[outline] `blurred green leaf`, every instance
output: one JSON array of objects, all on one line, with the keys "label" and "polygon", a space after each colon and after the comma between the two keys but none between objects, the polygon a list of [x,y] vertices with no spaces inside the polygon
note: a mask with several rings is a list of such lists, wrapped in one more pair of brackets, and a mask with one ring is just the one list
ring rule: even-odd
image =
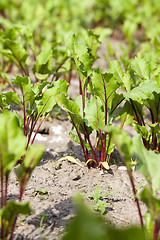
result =
[{"label": "blurred green leaf", "polygon": [[16,202],[12,200],[8,201],[7,205],[1,209],[0,210],[0,222],[4,223],[3,224],[3,234],[4,238],[1,238],[5,240],[6,238],[6,232],[4,231],[10,231],[12,229],[15,219],[18,214],[21,214],[26,215],[31,214],[32,210],[29,203]]},{"label": "blurred green leaf", "polygon": [[76,205],[76,215],[72,220],[69,225],[67,229],[67,231],[61,239],[64,240],[69,240],[73,239],[80,240],[118,240],[116,239],[125,240],[123,239],[132,240],[146,240],[143,230],[137,227],[124,228],[118,229],[109,225],[106,224],[106,222],[103,217],[93,213],[84,203],[81,196],[77,195],[74,200]]},{"label": "blurred green leaf", "polygon": [[40,160],[42,156],[43,152],[45,149],[43,145],[31,145],[26,152],[25,157],[20,166],[16,168],[15,167],[15,172],[17,176],[20,186],[20,187],[24,187],[22,188],[25,189],[24,183],[26,185],[29,179],[32,172]]},{"label": "blurred green leaf", "polygon": [[8,175],[17,162],[25,153],[26,143],[26,139],[22,131],[18,126],[18,124],[14,115],[10,112],[5,111],[0,117],[0,136],[1,134],[0,143],[0,149],[1,161],[3,173],[4,175]]},{"label": "blurred green leaf", "polygon": [[134,155],[137,159],[137,169],[144,175],[151,185],[154,193],[160,188],[160,172],[159,168],[160,160],[160,154],[156,154],[155,152],[150,150],[148,151],[144,146],[140,138],[140,135],[138,135],[133,138],[133,153]]}]

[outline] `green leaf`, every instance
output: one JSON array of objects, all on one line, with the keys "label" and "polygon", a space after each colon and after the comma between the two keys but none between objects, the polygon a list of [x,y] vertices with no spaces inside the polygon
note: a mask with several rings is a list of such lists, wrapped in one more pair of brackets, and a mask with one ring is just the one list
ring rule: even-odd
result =
[{"label": "green leaf", "polygon": [[96,215],[87,208],[84,204],[81,196],[79,195],[75,197],[76,205],[76,216],[72,221],[70,224],[68,231],[66,232],[62,238],[62,240],[69,240],[73,239],[80,240],[100,240],[105,239],[106,232],[105,227],[104,221],[100,216]]},{"label": "green leaf", "polygon": [[37,57],[36,62],[37,65],[45,65],[51,57],[52,55],[52,47],[53,46],[49,45],[46,47],[45,48]]},{"label": "green leaf", "polygon": [[14,115],[10,112],[5,111],[0,117],[0,137],[1,135],[0,142],[0,151],[1,159],[0,159],[2,166],[3,173],[4,175],[8,175],[16,163],[21,157],[25,153],[26,143],[26,139],[23,134],[22,130],[18,127],[18,124]]},{"label": "green leaf", "polygon": [[123,82],[123,74],[124,76],[123,71],[121,67],[119,62],[115,60],[111,62],[110,61],[109,68],[109,72],[113,74],[114,78],[118,81],[119,84],[122,84]]},{"label": "green leaf", "polygon": [[131,105],[128,101],[126,102],[125,103],[119,114],[121,119],[121,128],[124,127],[125,127],[133,122],[134,117],[133,110]]},{"label": "green leaf", "polygon": [[[74,135],[71,131],[69,134],[72,140],[77,143],[80,144],[81,144],[79,138],[75,133]],[[82,140],[84,145],[90,152],[91,150],[91,148],[89,144],[83,139]]]},{"label": "green leaf", "polygon": [[46,85],[51,84],[49,82],[45,81],[44,80],[41,84],[37,83],[36,85],[32,86],[32,89],[35,94],[35,95],[39,95],[42,91]]},{"label": "green leaf", "polygon": [[[82,119],[83,117],[83,106],[82,95],[77,95],[74,100],[75,103],[79,106],[80,110],[79,114],[81,117]],[[85,107],[89,102],[89,99],[86,97],[84,97],[84,103]]]},{"label": "green leaf", "polygon": [[136,131],[136,132],[142,136],[145,140],[149,141],[150,137],[150,133],[146,128],[146,126],[142,126],[138,124],[136,124],[135,120],[132,125],[133,125],[133,127]]},{"label": "green leaf", "polygon": [[16,40],[11,39],[7,39],[12,35],[14,30],[12,28],[11,32],[12,31],[9,37],[6,36],[4,39],[0,39],[0,40],[3,44],[3,50],[0,50],[1,53],[6,56],[18,66],[20,70],[26,70],[26,60],[28,56],[27,50],[25,49],[21,43]]},{"label": "green leaf", "polygon": [[154,99],[154,94],[153,94],[154,92],[158,94],[160,93],[160,89],[156,81],[146,80],[142,82],[137,87],[133,88],[130,92],[124,93],[124,97],[128,100],[131,99],[140,103],[143,103],[143,100],[150,99]]},{"label": "green leaf", "polygon": [[107,225],[102,217],[90,211],[88,207],[86,207],[80,195],[77,195],[74,200],[76,205],[76,215],[72,220],[69,225],[67,231],[62,238],[62,240],[69,240],[73,239],[80,240],[103,240],[107,239],[112,240],[118,240],[116,239],[123,240],[125,239],[130,240],[146,240],[146,238],[142,229],[136,227],[124,228],[118,229],[109,225]]},{"label": "green leaf", "polygon": [[1,111],[2,111],[7,108],[8,108],[7,105],[7,103],[2,93],[0,93],[0,105]]},{"label": "green leaf", "polygon": [[130,72],[128,71],[124,74],[123,78],[123,82],[126,90],[128,93],[131,89],[131,79]]},{"label": "green leaf", "polygon": [[25,188],[24,184],[25,185],[26,185],[30,177],[32,172],[36,166],[39,162],[42,156],[43,152],[45,149],[43,145],[31,145],[28,149],[25,155],[25,157],[23,161],[19,167],[15,168],[15,172],[19,182],[20,186],[23,187],[24,190]]},{"label": "green leaf", "polygon": [[131,63],[133,69],[137,74],[137,75],[141,77],[141,78],[150,79],[150,66],[148,62],[143,58],[137,57],[135,57],[135,58]]},{"label": "green leaf", "polygon": [[151,183],[153,191],[155,194],[160,187],[160,172],[159,168],[160,160],[160,154],[156,154],[155,152],[150,150],[150,151],[147,150],[142,143],[140,136],[139,134],[138,136],[134,137],[133,140],[133,151],[134,155],[137,159],[137,170],[138,170],[145,176],[149,183],[150,185]]},{"label": "green leaf", "polygon": [[[85,79],[92,73],[91,67],[92,67],[94,60],[89,54],[88,52],[89,52],[88,48],[87,48],[86,44],[83,43],[77,40],[77,38],[74,33],[74,35],[66,42],[68,48],[70,49],[71,55],[75,61],[76,67],[80,75],[81,79],[82,82],[83,78]],[[84,77],[85,75],[85,78]]]},{"label": "green leaf", "polygon": [[60,80],[54,82],[54,87],[56,87],[59,91],[60,93],[67,94],[68,86],[69,88],[69,83],[65,80],[60,79]]},{"label": "green leaf", "polygon": [[71,156],[66,156],[61,158],[57,161],[59,162],[62,161],[67,160],[72,163],[77,164],[79,166],[84,168],[84,166],[77,160],[73,157]]},{"label": "green leaf", "polygon": [[62,93],[56,96],[56,101],[59,106],[65,111],[69,113],[74,115],[78,115],[80,111],[79,106],[74,102],[68,99],[65,94]]},{"label": "green leaf", "polygon": [[31,214],[32,210],[30,207],[30,203],[29,202],[25,203],[20,202],[16,202],[12,200],[10,200],[4,208],[0,209],[0,223],[2,220],[3,226],[3,231],[4,229],[3,235],[5,235],[5,232],[7,229],[9,223],[9,231],[11,230],[15,220],[17,216],[17,215],[21,214],[26,215]]},{"label": "green leaf", "polygon": [[112,105],[111,110],[112,114],[114,114],[115,116],[115,114],[118,110],[119,105],[124,99],[123,94],[119,94],[115,93],[112,101]]},{"label": "green leaf", "polygon": [[139,196],[139,199],[145,203],[150,213],[153,220],[158,222],[159,224],[160,222],[160,199],[159,199],[154,196],[153,195],[151,191],[150,186],[146,186],[142,191]]},{"label": "green leaf", "polygon": [[23,77],[17,76],[16,79],[13,80],[13,84],[14,82],[18,88],[19,87],[21,91],[24,98],[25,103],[27,106],[28,101],[32,100],[32,99],[35,95],[32,89],[31,85],[31,81],[29,77],[27,76]]},{"label": "green leaf", "polygon": [[12,61],[19,67],[20,67],[18,60],[12,55],[12,51],[8,49],[0,49],[0,53],[3,55],[7,57]]},{"label": "green leaf", "polygon": [[107,161],[103,162],[100,162],[101,165],[107,170],[109,170],[109,165]]},{"label": "green leaf", "polygon": [[122,25],[122,29],[125,35],[128,42],[129,43],[133,42],[132,41],[132,38],[137,29],[137,22],[132,20],[126,19],[124,22],[123,27]]},{"label": "green leaf", "polygon": [[12,104],[18,105],[22,110],[23,108],[20,97],[18,96],[17,92],[9,92],[7,93],[2,94],[5,96],[7,103]]},{"label": "green leaf", "polygon": [[130,164],[130,162],[132,154],[132,141],[128,133],[124,131],[122,131],[119,127],[115,126],[106,126],[102,129],[105,131],[111,134],[111,137],[122,157],[125,162]]},{"label": "green leaf", "polygon": [[53,45],[48,43],[46,43],[41,53],[37,56],[35,64],[33,68],[33,71],[38,79],[47,79],[48,76],[52,73],[53,59],[53,53],[52,49]]},{"label": "green leaf", "polygon": [[145,229],[148,239],[152,239],[153,235],[153,229],[154,225],[153,227],[154,223],[152,217],[149,211],[147,211],[145,215]]},{"label": "green leaf", "polygon": [[87,121],[87,125],[92,127],[94,129],[98,131],[104,127],[105,125],[105,116],[103,111],[102,110],[102,103],[100,99],[95,97],[91,99],[90,102],[87,103],[85,107],[85,118]]},{"label": "green leaf", "polygon": [[49,76],[49,74],[48,73],[44,74],[38,73],[36,71],[35,75],[38,80],[46,80]]},{"label": "green leaf", "polygon": [[107,73],[102,74],[100,69],[96,69],[93,71],[93,75],[91,78],[91,82],[90,87],[88,90],[88,92],[92,93],[92,95],[94,95],[100,98],[104,107],[105,107],[105,103],[107,103],[107,108],[111,108],[112,100],[115,93],[118,88],[118,86],[114,78],[113,79],[113,74],[109,73],[105,72]]},{"label": "green leaf", "polygon": [[38,105],[38,110],[39,114],[41,112],[42,115],[44,115],[50,112],[56,104],[56,97],[59,93],[59,91],[56,87],[52,86],[51,88],[46,89],[42,95],[42,98],[39,104]]}]

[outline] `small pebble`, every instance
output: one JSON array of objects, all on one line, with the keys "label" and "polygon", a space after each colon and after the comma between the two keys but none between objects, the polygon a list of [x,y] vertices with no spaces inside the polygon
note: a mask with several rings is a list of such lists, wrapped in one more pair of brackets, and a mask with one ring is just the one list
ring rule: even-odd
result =
[{"label": "small pebble", "polygon": [[127,171],[127,167],[125,166],[120,166],[119,165],[118,170],[124,171]]}]

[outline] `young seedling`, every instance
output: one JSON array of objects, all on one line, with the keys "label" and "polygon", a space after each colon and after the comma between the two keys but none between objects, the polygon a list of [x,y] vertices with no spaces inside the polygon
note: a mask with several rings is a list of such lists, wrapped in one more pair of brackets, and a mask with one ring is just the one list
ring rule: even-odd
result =
[{"label": "young seedling", "polygon": [[106,196],[110,193],[108,192],[105,194],[100,194],[100,188],[98,187],[94,189],[92,194],[88,194],[86,195],[88,200],[91,202],[91,207],[96,211],[100,212],[102,216],[105,212],[107,207],[108,207],[108,203],[106,203],[101,199],[106,198]]}]

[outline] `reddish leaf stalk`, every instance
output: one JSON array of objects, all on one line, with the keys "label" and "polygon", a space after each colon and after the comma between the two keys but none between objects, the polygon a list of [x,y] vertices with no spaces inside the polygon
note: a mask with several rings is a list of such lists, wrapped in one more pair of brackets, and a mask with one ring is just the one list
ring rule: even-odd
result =
[{"label": "reddish leaf stalk", "polygon": [[39,130],[46,117],[46,115],[42,120],[37,129],[32,140],[31,145],[32,145]]},{"label": "reddish leaf stalk", "polygon": [[[100,141],[100,135],[99,135],[97,143],[95,147],[95,154],[97,155],[98,148]],[[97,131],[97,133],[98,133],[98,132]]]},{"label": "reddish leaf stalk", "polygon": [[104,153],[103,150],[103,139],[101,130],[100,129],[100,134],[101,148],[101,153],[100,162],[102,162],[104,157],[103,154]]},{"label": "reddish leaf stalk", "polygon": [[156,123],[155,122],[154,116],[152,110],[150,106],[149,110],[151,115],[152,124]]},{"label": "reddish leaf stalk", "polygon": [[152,137],[152,141],[151,150],[157,150],[157,137],[155,133],[154,135],[154,130],[153,128]]},{"label": "reddish leaf stalk", "polygon": [[[42,114],[43,111],[47,104],[48,103],[44,104],[44,105],[41,111],[38,115],[38,117],[37,115],[35,120],[34,118],[34,123],[30,130],[30,132],[27,145],[26,149],[27,149],[30,142],[31,136],[36,125],[38,120]],[[33,124],[33,120],[32,118],[32,122]],[[35,136],[36,136],[35,134],[34,138],[35,140]],[[34,142],[33,140],[32,142]]]},{"label": "reddish leaf stalk", "polygon": [[[23,131],[25,137],[27,135],[26,126],[26,112],[25,107],[24,94],[23,96],[23,103],[24,111],[23,109],[24,118],[24,122]],[[23,94],[23,93],[22,92],[22,94]]]},{"label": "reddish leaf stalk", "polygon": [[128,175],[131,183],[132,189],[134,196],[138,211],[141,225],[141,226],[144,231],[144,225],[143,218],[140,206],[139,201],[136,195],[136,189],[134,184],[133,177],[131,172],[128,168],[126,164],[125,164],[127,168]]},{"label": "reddish leaf stalk", "polygon": [[160,223],[159,225],[158,221],[155,221],[154,229],[153,236],[153,240],[158,240],[158,237],[160,229]]},{"label": "reddish leaf stalk", "polygon": [[149,150],[149,145],[145,138],[142,137],[142,139],[143,143],[147,150]]},{"label": "reddish leaf stalk", "polygon": [[31,126],[29,135],[26,149],[28,148],[31,138],[33,132],[39,118],[39,117],[36,116],[36,118],[32,118]]},{"label": "reddish leaf stalk", "polygon": [[[90,81],[90,77],[87,78],[86,89]],[[89,93],[87,91],[86,96],[89,100]]]},{"label": "reddish leaf stalk", "polygon": [[4,202],[4,206],[8,205],[7,204],[7,199],[8,185],[8,177],[6,177],[5,184],[5,191]]},{"label": "reddish leaf stalk", "polygon": [[72,77],[73,69],[72,71],[72,67],[69,72],[69,77],[68,81],[69,85],[70,85]]},{"label": "reddish leaf stalk", "polygon": [[92,151],[92,153],[94,156],[94,160],[96,160],[96,164],[99,165],[96,154],[95,153],[94,149],[91,142],[88,134],[87,131],[85,124],[84,122],[84,126],[81,125],[82,128],[87,139]]},{"label": "reddish leaf stalk", "polygon": [[74,127],[75,127],[77,134],[79,138],[82,149],[84,156],[86,163],[88,159],[87,158],[84,145],[82,139],[82,138],[75,123],[74,122],[72,117],[70,113],[69,114],[70,116]]},{"label": "reddish leaf stalk", "polygon": [[159,99],[157,109],[156,122],[158,122],[159,110],[160,97]]},{"label": "reddish leaf stalk", "polygon": [[[2,162],[2,158],[0,158],[0,164],[1,178],[1,210],[3,207],[3,200],[4,196],[3,191],[3,171]],[[1,227],[0,225],[1,229],[0,235],[1,239],[3,238],[3,219],[1,222]]]},{"label": "reddish leaf stalk", "polygon": [[21,61],[19,61],[15,55],[15,53],[14,55],[12,51],[12,55],[15,57],[19,64],[21,73],[22,73],[22,76],[25,77],[25,75],[28,75],[26,71],[23,67]]},{"label": "reddish leaf stalk", "polygon": [[[3,169],[1,164],[1,208],[3,208],[3,200],[4,196],[3,191]],[[1,161],[2,161],[2,160],[1,159]]]},{"label": "reddish leaf stalk", "polygon": [[[20,189],[19,202],[23,201],[22,200],[23,194],[24,193],[26,184],[28,180],[29,174],[29,172],[32,167],[32,163],[34,162],[34,158],[33,157],[29,167],[26,169],[25,176],[24,176],[22,181],[20,185]],[[18,214],[15,218],[12,228],[10,238],[8,239],[12,240],[13,239],[13,235],[15,228],[18,216]]]},{"label": "reddish leaf stalk", "polygon": [[83,119],[85,116],[85,111],[84,113],[85,105],[85,92],[83,92],[81,79],[79,77],[80,85],[80,93],[82,96],[82,101],[83,115]]},{"label": "reddish leaf stalk", "polygon": [[119,102],[118,102],[116,106],[111,110],[111,114],[113,114],[113,113],[117,108],[120,104],[122,102],[124,102],[122,101],[126,98],[124,98]]},{"label": "reddish leaf stalk", "polygon": [[[64,59],[56,70],[56,73],[58,72],[58,71],[66,61],[68,58],[69,57],[65,57]],[[52,83],[54,80],[55,74],[53,74],[51,81]]]},{"label": "reddish leaf stalk", "polygon": [[131,104],[137,119],[137,121],[140,126],[142,126],[141,122],[138,115],[135,107],[133,103],[132,99],[130,99]]}]

